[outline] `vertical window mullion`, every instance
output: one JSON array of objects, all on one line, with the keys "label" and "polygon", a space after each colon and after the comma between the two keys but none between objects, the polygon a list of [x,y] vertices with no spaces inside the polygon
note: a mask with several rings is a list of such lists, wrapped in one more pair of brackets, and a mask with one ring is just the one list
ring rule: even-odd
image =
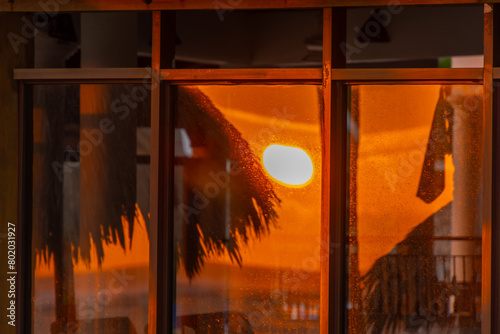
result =
[{"label": "vertical window mullion", "polygon": [[165,82],[161,82],[161,69],[172,68],[175,48],[175,11],[153,11],[152,58],[151,129],[151,176],[150,180],[151,202],[150,249],[150,279],[148,329],[149,334],[164,333],[170,333],[173,327],[174,279],[175,263],[173,253],[173,203],[172,199],[173,187],[173,150],[174,132],[172,118],[172,103],[171,86]]},{"label": "vertical window mullion", "polygon": [[489,4],[484,4],[484,52],[483,87],[484,123],[484,135],[483,139],[484,143],[483,161],[482,208],[482,299],[482,314],[481,333],[492,333],[492,319],[495,315],[492,316],[492,243],[492,168],[493,161],[492,156],[492,139],[493,107],[493,78],[492,74],[493,70],[493,6]]},{"label": "vertical window mullion", "polygon": [[340,8],[330,9],[326,7],[323,18],[323,83],[324,105],[323,130],[324,160],[323,181],[322,240],[322,252],[323,258],[321,272],[321,307],[321,333],[341,333],[345,331],[345,304],[346,300],[345,289],[345,229],[347,213],[346,207],[347,184],[346,179],[347,157],[346,153],[347,141],[346,87],[341,81],[332,82],[332,72],[337,68],[346,68],[346,60],[341,48],[346,38],[346,8]]},{"label": "vertical window mullion", "polygon": [[19,225],[17,229],[18,246],[17,263],[18,267],[17,281],[20,288],[16,297],[19,301],[18,306],[18,310],[24,310],[19,315],[18,326],[16,326],[16,333],[31,333],[33,324],[32,317],[32,307],[33,293],[32,284],[33,280],[32,263],[32,200],[33,178],[32,174],[33,162],[33,148],[31,144],[33,140],[33,86],[20,81],[18,85],[19,89],[18,120],[19,118],[18,149],[18,216]]},{"label": "vertical window mullion", "polygon": [[[321,230],[320,237],[323,245],[329,245],[330,241],[330,179],[331,131],[331,87],[332,83],[331,78],[332,16],[332,8],[325,8],[323,11],[323,64],[322,79],[324,115],[322,119],[323,135],[323,168],[322,175],[323,179],[322,190]],[[321,246],[321,267],[320,310],[320,333],[325,334],[329,332],[330,314],[333,316],[334,308],[330,301],[330,295],[329,289],[330,281],[330,256],[328,247]]]},{"label": "vertical window mullion", "polygon": [[158,230],[161,216],[160,212],[161,208],[160,201],[163,193],[159,181],[161,171],[160,150],[161,144],[160,135],[161,131],[160,118],[161,114],[160,109],[160,47],[161,11],[153,11],[152,37],[152,57],[151,90],[151,142],[150,187],[150,229],[149,233],[150,237],[149,286],[148,329],[149,334],[159,333],[165,330],[162,326],[158,326],[158,319],[162,319],[161,312],[163,311],[161,306],[164,305],[164,301],[159,294],[162,284],[159,257],[158,247],[160,243]]}]

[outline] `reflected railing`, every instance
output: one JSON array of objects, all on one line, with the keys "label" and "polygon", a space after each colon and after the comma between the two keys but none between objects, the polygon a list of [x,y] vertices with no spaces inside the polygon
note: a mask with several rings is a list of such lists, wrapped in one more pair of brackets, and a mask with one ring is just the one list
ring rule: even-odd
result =
[{"label": "reflected railing", "polygon": [[[426,254],[388,254],[380,258],[377,265],[382,269],[382,273],[374,284],[369,277],[364,276],[363,301],[363,318],[381,317],[393,320],[387,322],[396,324],[403,320],[407,329],[420,327],[435,328],[475,328],[480,327],[481,317],[481,270],[482,260],[479,250],[478,254],[434,254],[430,256]],[[480,249],[481,243],[481,237],[434,237],[432,243],[438,243],[446,242],[451,249],[451,243],[472,243]]]}]

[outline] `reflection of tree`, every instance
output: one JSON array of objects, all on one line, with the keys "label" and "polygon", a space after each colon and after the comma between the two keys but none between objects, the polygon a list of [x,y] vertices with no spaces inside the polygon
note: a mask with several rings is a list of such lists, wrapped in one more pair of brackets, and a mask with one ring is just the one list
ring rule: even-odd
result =
[{"label": "reflection of tree", "polygon": [[[179,110],[175,127],[185,129],[195,150],[203,152],[203,158],[186,159],[184,163],[186,176],[184,180],[184,186],[188,191],[186,203],[187,209],[185,223],[186,234],[177,240],[177,251],[189,279],[199,272],[208,256],[215,254],[223,254],[226,250],[232,260],[241,265],[241,244],[246,244],[252,236],[259,238],[269,230],[270,225],[275,224],[277,219],[275,208],[279,201],[270,182],[266,176],[258,159],[240,133],[199,89],[192,87],[179,87]],[[217,193],[212,189],[206,187],[217,183]],[[209,199],[206,203],[199,204],[202,197]]]},{"label": "reflection of tree", "polygon": [[[84,85],[79,86],[57,86],[39,87],[35,112],[33,247],[36,261],[49,263],[53,257],[56,307],[56,320],[52,332],[64,331],[78,322],[75,307],[73,263],[82,260],[89,266],[92,258],[100,266],[105,256],[105,245],[118,244],[125,250],[130,247],[137,218],[136,159],[136,132],[139,116],[148,112],[148,98],[128,104],[129,108],[117,103],[131,87],[124,85]],[[230,187],[231,222],[228,235],[217,233],[225,224],[226,201],[216,196],[198,214],[189,217],[186,236],[178,246],[177,263],[183,263],[190,278],[199,272],[208,256],[226,251],[236,263],[241,263],[240,247],[252,238],[262,236],[277,219],[275,208],[279,201],[254,154],[239,132],[225,119],[220,111],[197,89],[180,87],[178,92],[179,126],[187,130],[195,146],[204,146],[211,159],[193,162],[187,184],[188,189],[205,187],[212,173],[226,172],[227,160],[233,161],[236,173],[231,174]],[[95,134],[86,152],[77,152],[77,142],[85,139],[86,133]],[[109,120],[114,127],[110,132],[109,122],[104,132],[101,125],[103,119]],[[142,215],[148,224],[148,214]]]},{"label": "reflection of tree", "polygon": [[[33,246],[37,261],[49,263],[53,257],[56,310],[56,321],[53,325],[52,332],[60,333],[77,324],[73,267],[79,260],[89,266],[92,258],[100,266],[105,256],[105,245],[118,244],[124,249],[131,247],[136,215],[136,133],[138,114],[146,109],[146,101],[122,112],[110,112],[112,102],[122,94],[127,87],[122,85],[83,85],[79,86],[58,86],[38,87],[35,112],[40,116],[34,123],[39,135],[34,167],[35,176],[33,230]],[[104,131],[101,125],[103,120],[109,121]]]},{"label": "reflection of tree", "polygon": [[[77,89],[68,89],[62,86],[55,86],[53,90],[40,88],[36,97],[39,105],[35,105],[34,114],[34,175],[33,246],[35,254],[35,261],[48,263],[53,255],[54,259],[54,279],[56,299],[56,318],[63,326],[54,330],[63,330],[67,324],[76,321],[76,316],[74,291],[73,264],[71,257],[71,245],[67,241],[67,230],[63,224],[63,190],[62,175],[65,158],[64,153],[64,130],[67,123],[78,123],[79,95]],[[56,171],[52,169],[53,164],[59,167]]]}]

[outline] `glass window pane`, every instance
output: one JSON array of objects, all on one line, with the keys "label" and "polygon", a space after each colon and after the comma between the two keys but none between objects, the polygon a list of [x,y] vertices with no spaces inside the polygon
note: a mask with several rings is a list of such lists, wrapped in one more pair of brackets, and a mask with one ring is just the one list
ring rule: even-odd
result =
[{"label": "glass window pane", "polygon": [[319,87],[302,85],[292,86],[182,86],[178,88],[178,107],[175,117],[175,200],[174,211],[177,272],[175,310],[177,330],[187,333],[274,333],[319,332],[320,234],[321,199],[321,145]]},{"label": "glass window pane", "polygon": [[347,9],[347,25],[346,44],[340,46],[345,52],[348,67],[359,68],[391,68],[476,67],[483,67],[483,15],[484,9],[482,5],[462,5],[446,6],[442,5],[422,6],[401,6],[398,1],[389,1],[386,6],[375,7],[353,7]]},{"label": "glass window pane", "polygon": [[34,269],[33,286],[34,303],[33,314],[35,333],[142,333],[147,323],[148,314],[149,218],[149,135],[150,121],[149,92],[141,85],[118,84],[114,85],[39,85],[34,87],[33,176],[33,262]]},{"label": "glass window pane", "polygon": [[50,13],[40,12],[34,15],[33,23],[37,30],[34,39],[34,60],[36,68],[91,68],[100,67],[104,68],[135,67],[151,67],[152,28],[152,12],[138,12],[130,11],[128,12],[68,12]]},{"label": "glass window pane", "polygon": [[175,60],[175,68],[241,68],[296,67],[322,67],[322,11],[317,9],[285,10],[239,10],[215,0],[214,10],[196,11],[177,11],[176,16],[176,34],[177,38]]},{"label": "glass window pane", "polygon": [[435,333],[457,329],[479,334],[481,317],[481,199],[482,119],[482,86],[436,85],[417,86],[413,85],[363,85],[351,86],[350,125],[349,267],[348,292],[349,333],[399,333],[416,332]]}]

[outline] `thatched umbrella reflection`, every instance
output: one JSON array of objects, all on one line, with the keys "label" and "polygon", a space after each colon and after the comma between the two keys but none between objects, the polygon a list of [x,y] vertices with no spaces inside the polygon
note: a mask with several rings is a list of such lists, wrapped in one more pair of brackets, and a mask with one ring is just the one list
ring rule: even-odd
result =
[{"label": "thatched umbrella reflection", "polygon": [[[133,88],[126,85],[84,85],[79,86],[48,86],[37,90],[35,114],[35,129],[34,186],[33,246],[36,261],[49,263],[53,257],[56,300],[56,320],[52,332],[66,331],[69,325],[78,324],[75,306],[73,263],[81,260],[88,265],[94,260],[100,266],[105,256],[105,245],[118,244],[125,250],[131,246],[137,216],[148,217],[146,213],[138,213],[136,181],[136,133],[138,118],[149,113],[148,98],[136,101],[127,108],[118,109],[116,100]],[[196,215],[186,222],[187,235],[178,243],[177,263],[182,263],[189,277],[193,278],[200,271],[207,257],[227,252],[234,261],[241,264],[240,248],[253,237],[259,237],[268,232],[277,219],[275,208],[279,201],[257,158],[241,135],[203,93],[196,88],[180,87],[178,93],[178,126],[186,130],[195,146],[204,146],[209,158],[201,163],[195,160],[185,163],[190,175],[186,180],[187,189],[202,189],[213,173],[227,172],[227,161],[231,161],[239,172],[230,175],[230,210],[228,234],[219,234],[220,229],[225,229],[228,218],[220,213],[226,212],[227,202],[216,196]],[[101,124],[105,118],[114,126],[113,131],[102,131]],[[90,143],[84,152],[82,143],[86,137]],[[191,194],[186,204],[192,206],[194,198]],[[78,139],[80,150],[76,155]]]},{"label": "thatched umbrella reflection", "polygon": [[[232,261],[241,264],[242,259],[240,253],[241,245],[247,243],[251,236],[258,238],[269,231],[270,226],[274,225],[277,220],[276,205],[280,204],[270,181],[265,174],[261,164],[241,134],[214,105],[208,97],[195,87],[179,87],[179,110],[176,120],[176,128],[185,129],[193,148],[202,153],[200,158],[188,159],[184,161],[185,173],[184,186],[187,190],[186,199],[187,210],[196,209],[194,213],[188,214],[185,220],[185,235],[178,237],[176,249],[189,278],[193,278],[201,269],[207,257],[227,252]],[[210,200],[200,208],[195,204],[203,195]],[[216,184],[219,189],[218,193],[212,194],[210,189],[206,190],[209,184]]]},{"label": "thatched umbrella reflection", "polygon": [[[132,240],[136,213],[136,141],[137,115],[146,108],[146,101],[123,117],[118,113],[109,111],[111,104],[127,87],[116,85],[83,85],[79,86],[41,86],[36,88],[35,113],[39,116],[35,122],[38,134],[38,149],[34,155],[34,187],[33,246],[35,254],[35,261],[49,263],[53,257],[56,307],[56,321],[52,326],[52,333],[66,332],[77,325],[73,264],[82,261],[89,267],[92,258],[100,267],[105,255],[105,244],[119,244],[125,249],[132,245],[127,245],[125,231],[128,230],[128,240]],[[114,126],[112,131],[103,130],[100,125],[103,120]]]}]

